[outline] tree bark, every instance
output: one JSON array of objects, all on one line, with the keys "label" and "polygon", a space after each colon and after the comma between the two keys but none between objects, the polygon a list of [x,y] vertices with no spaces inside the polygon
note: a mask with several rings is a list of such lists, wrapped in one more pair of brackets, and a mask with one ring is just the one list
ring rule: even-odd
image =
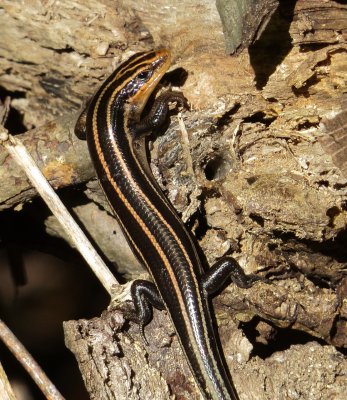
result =
[{"label": "tree bark", "polygon": [[[156,138],[151,149],[151,164],[154,175],[174,206],[190,225],[209,264],[226,254],[232,254],[248,273],[257,273],[272,280],[272,284],[260,283],[246,290],[229,285],[214,302],[225,357],[241,399],[326,398],[343,399],[347,389],[343,376],[347,361],[334,347],[345,348],[347,341],[346,276],[347,172],[346,95],[347,6],[337,1],[300,0],[296,2],[281,1],[256,43],[234,56],[225,54],[224,31],[214,2],[190,0],[152,3],[142,0],[51,2],[37,1],[25,2],[3,0],[0,21],[3,27],[0,37],[0,84],[4,92],[12,97],[12,121],[17,118],[15,128],[22,136],[47,177],[57,189],[94,178],[85,143],[75,139],[72,132],[78,111],[113,69],[133,52],[166,46],[174,53],[172,71],[164,78],[177,90],[182,90],[192,108],[182,112],[187,134],[181,129],[176,116],[165,134]],[[111,305],[100,318],[67,322],[65,326],[66,343],[75,355],[92,399],[170,398],[172,392],[179,398],[197,399],[198,393],[165,312],[157,312],[146,330],[149,346],[144,344],[136,327],[125,322],[123,310]],[[117,222],[113,221],[106,241],[102,227],[111,217],[105,200],[91,187],[87,193],[103,210],[91,205],[78,207],[79,218],[108,258],[121,266],[121,271],[131,278],[142,269],[127,250],[119,263],[116,255],[124,245]],[[2,148],[0,149],[0,208],[15,207],[36,195]],[[267,346],[268,357],[250,356],[257,342]],[[253,325],[257,337],[252,344],[242,333],[242,328]],[[289,340],[295,330],[308,334],[302,344]],[[284,350],[277,347],[276,335],[287,334],[288,346]],[[63,235],[51,219],[46,223],[51,232]],[[94,207],[93,215],[83,207]],[[271,355],[271,346],[279,350]]]}]

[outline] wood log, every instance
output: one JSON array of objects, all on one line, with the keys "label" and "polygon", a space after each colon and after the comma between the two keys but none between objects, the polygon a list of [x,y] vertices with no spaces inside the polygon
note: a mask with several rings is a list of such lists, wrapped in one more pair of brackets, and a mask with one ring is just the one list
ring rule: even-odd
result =
[{"label": "wood log", "polygon": [[[347,331],[346,290],[346,226],[347,222],[346,191],[346,92],[347,6],[339,1],[299,0],[295,2],[281,1],[256,42],[236,55],[225,54],[222,23],[214,2],[193,0],[148,2],[142,0],[32,1],[26,2],[3,0],[0,9],[0,84],[3,94],[12,96],[12,108],[7,127],[15,133],[21,133],[45,174],[57,189],[94,178],[85,143],[73,138],[73,127],[78,111],[115,66],[135,52],[166,46],[173,52],[172,71],[163,79],[175,89],[183,92],[192,107],[182,112],[187,134],[182,131],[175,115],[168,131],[154,140],[151,149],[151,165],[156,179],[197,239],[209,264],[226,254],[232,254],[248,273],[257,273],[272,280],[272,284],[259,283],[247,291],[229,285],[214,302],[224,353],[241,399],[326,398],[343,399],[347,388],[342,376],[347,361],[334,347],[345,348]],[[197,398],[198,394],[165,312],[155,312],[154,319],[146,329],[149,347],[143,343],[136,327],[125,322],[123,312],[112,305],[100,318],[65,323],[66,344],[75,354],[91,398],[143,399],[148,398]],[[14,207],[31,199],[35,193],[1,147],[0,152],[0,208]],[[104,240],[101,227],[110,214],[104,199],[93,190],[93,200],[101,207],[93,219],[80,216],[83,224],[110,259],[117,263],[117,250],[125,245],[115,221],[110,240]],[[121,272],[132,278],[140,269],[128,251],[121,259]],[[272,354],[271,348],[284,333],[288,346]],[[258,342],[267,347],[268,358],[251,354]],[[297,330],[304,335],[301,343],[289,340]],[[63,235],[52,221],[47,221],[50,231]],[[248,340],[241,331],[248,327]]]}]

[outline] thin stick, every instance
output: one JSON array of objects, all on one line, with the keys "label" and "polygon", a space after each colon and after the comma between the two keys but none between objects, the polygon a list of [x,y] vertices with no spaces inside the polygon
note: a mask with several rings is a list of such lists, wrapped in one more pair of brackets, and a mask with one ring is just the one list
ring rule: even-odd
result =
[{"label": "thin stick", "polygon": [[81,229],[72,217],[57,195],[41,172],[32,158],[22,143],[15,137],[8,135],[6,141],[6,132],[3,127],[0,136],[0,140],[3,140],[3,144],[14,159],[23,169],[31,182],[63,227],[73,243],[84,258],[101,283],[111,296],[113,286],[118,285],[118,282],[96,251]]},{"label": "thin stick", "polygon": [[[0,338],[17,359],[23,366],[27,371],[43,393],[48,400],[64,400],[64,398],[59,392],[40,367],[30,354],[6,325],[0,318]],[[15,399],[15,397],[7,397],[10,399]]]},{"label": "thin stick", "polygon": [[3,400],[17,400],[14,394],[6,374],[3,368],[1,362],[0,364],[0,393],[2,397],[0,398]]}]

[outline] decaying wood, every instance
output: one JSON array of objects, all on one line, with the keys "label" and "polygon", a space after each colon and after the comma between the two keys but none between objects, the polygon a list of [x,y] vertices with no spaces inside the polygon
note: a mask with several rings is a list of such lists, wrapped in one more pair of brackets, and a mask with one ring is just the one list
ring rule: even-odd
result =
[{"label": "decaying wood", "polygon": [[[149,398],[158,400],[175,398],[169,393],[175,393],[178,399],[200,399],[186,363],[182,357],[181,350],[168,318],[164,313],[155,312],[153,320],[144,331],[149,341],[148,346],[144,343],[137,325],[132,324],[124,330],[124,316],[120,311],[111,309],[104,312],[101,317],[90,320],[69,321],[64,324],[66,346],[75,354],[87,387],[92,399],[132,399],[140,400]],[[295,392],[300,399],[343,399],[345,395],[344,371],[347,365],[345,358],[331,346],[322,346],[314,342],[293,346],[288,350],[276,353],[264,360],[259,357],[250,357],[252,345],[230,319],[228,312],[219,315],[221,339],[227,362],[236,387],[240,394],[240,399],[264,400],[270,397],[274,399],[290,398]]]},{"label": "decaying wood", "polygon": [[222,21],[227,53],[233,54],[237,51],[239,52],[249,47],[255,40],[259,38],[266,27],[272,15],[277,8],[279,4],[278,0],[237,0],[233,1],[223,0],[217,0],[216,5]]},{"label": "decaying wood", "polygon": [[[310,0],[280,3],[260,38],[249,50],[232,57],[225,55],[222,25],[214,3],[197,1],[149,2],[140,0],[52,2],[30,1],[23,7],[22,2],[3,0],[2,5],[0,47],[0,85],[13,97],[12,105],[23,117],[24,127],[36,129],[22,135],[55,188],[89,180],[94,176],[85,143],[74,138],[72,130],[77,111],[115,66],[135,51],[164,46],[170,48],[174,57],[172,71],[165,79],[177,90],[179,85],[192,108],[182,111],[186,134],[174,115],[169,131],[154,140],[151,152],[151,163],[156,179],[196,236],[209,264],[226,253],[235,256],[247,273],[258,273],[272,278],[273,284],[260,283],[245,291],[230,285],[214,302],[224,352],[241,399],[286,398],[319,399],[343,399],[347,389],[343,375],[347,362],[332,346],[347,347],[346,272],[347,252],[345,248],[347,216],[346,197],[346,95],[347,9],[343,2]],[[183,398],[197,398],[196,390],[166,315],[156,311],[154,321],[146,328],[150,348],[143,343],[135,325],[124,323],[122,311],[110,309],[97,319],[70,322],[65,325],[66,344],[75,354],[92,398],[169,398],[171,392]],[[125,244],[116,225],[104,234],[105,221],[112,220],[104,200],[91,186],[87,193],[98,205],[79,206],[79,217],[108,258],[117,263],[117,253]],[[252,344],[241,334],[241,324],[255,317],[261,319],[257,327],[260,341],[271,347],[278,328],[290,328],[310,334],[313,342],[293,346],[264,359],[251,355]],[[35,194],[1,149],[0,156],[2,185],[0,195],[1,208],[19,204]],[[141,270],[128,251],[122,254],[121,271],[132,277]],[[62,235],[51,218],[47,223],[49,232]]]},{"label": "decaying wood", "polygon": [[[85,143],[77,139],[73,132],[77,116],[76,113],[47,123],[18,136],[24,144],[44,174],[51,184],[56,189],[79,183],[92,178],[95,174],[89,160],[85,157],[86,149]],[[8,154],[5,148],[1,146],[0,151],[0,177],[2,184],[0,188],[0,210],[16,206],[29,200],[38,194],[32,187],[22,170]]]}]

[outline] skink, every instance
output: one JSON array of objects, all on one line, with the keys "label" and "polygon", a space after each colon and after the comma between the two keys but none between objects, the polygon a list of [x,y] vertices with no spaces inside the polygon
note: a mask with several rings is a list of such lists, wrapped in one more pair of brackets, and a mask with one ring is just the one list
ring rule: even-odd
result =
[{"label": "skink", "polygon": [[164,49],[135,54],[112,73],[95,94],[76,126],[76,134],[80,137],[86,134],[90,154],[102,187],[127,238],[135,253],[151,274],[153,282],[138,280],[131,287],[137,318],[142,328],[151,319],[151,306],[167,310],[193,375],[204,398],[215,400],[239,399],[224,364],[213,327],[208,296],[217,291],[230,275],[239,286],[249,287],[255,279],[245,275],[235,260],[230,257],[220,260],[205,273],[192,238],[172,206],[162,192],[151,172],[146,154],[146,136],[166,122],[169,102],[185,103],[182,93],[170,91],[163,94],[154,101],[152,110],[145,117],[141,115],[150,96],[170,64],[170,52]]}]

